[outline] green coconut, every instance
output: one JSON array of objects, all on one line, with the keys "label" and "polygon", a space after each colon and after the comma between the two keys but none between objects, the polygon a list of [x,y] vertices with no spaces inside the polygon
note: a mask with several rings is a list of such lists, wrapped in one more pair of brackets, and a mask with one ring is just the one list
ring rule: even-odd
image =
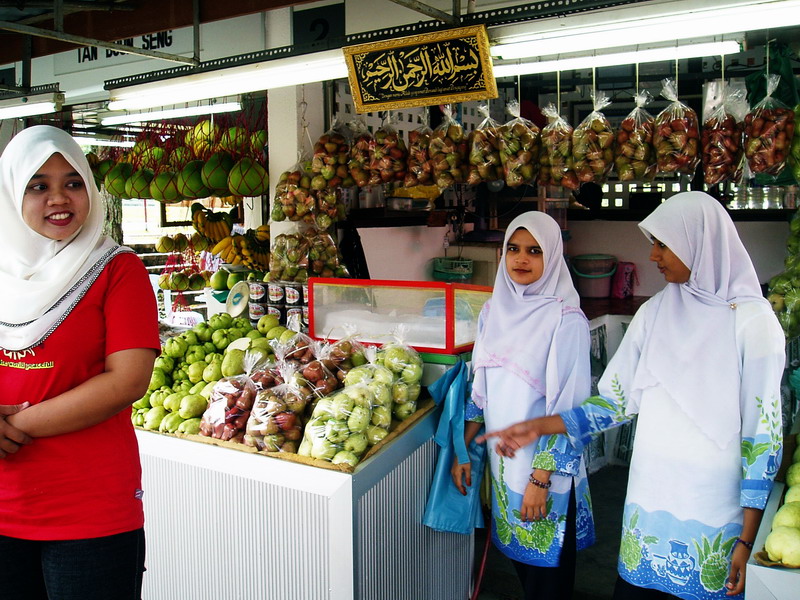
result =
[{"label": "green coconut", "polygon": [[210,195],[210,190],[204,185],[201,174],[204,165],[204,161],[198,160],[192,160],[178,173],[177,180],[177,189],[180,194],[187,198],[204,198]]},{"label": "green coconut", "polygon": [[248,152],[250,148],[250,136],[246,129],[242,127],[235,126],[224,131],[219,141],[219,146],[221,149],[231,153],[240,155]]},{"label": "green coconut", "polygon": [[238,161],[231,169],[228,178],[228,187],[232,194],[238,196],[258,196],[268,192],[269,180],[266,170],[259,163],[252,159],[245,157]]},{"label": "green coconut", "polygon": [[152,141],[148,139],[143,139],[137,141],[131,149],[131,153],[136,156],[143,154],[147,150],[155,146]]},{"label": "green coconut", "polygon": [[139,198],[146,199],[150,197],[150,184],[153,178],[153,171],[148,168],[142,168],[135,171],[127,181],[125,185],[128,196],[132,198]]},{"label": "green coconut", "polygon": [[235,162],[232,156],[228,152],[222,151],[211,155],[204,165],[201,171],[201,177],[204,185],[217,195],[225,196],[229,194],[228,185],[228,175]]},{"label": "green coconut", "polygon": [[177,176],[174,172],[165,170],[157,174],[150,183],[150,193],[152,198],[162,202],[169,203],[181,201],[182,197],[177,186]]},{"label": "green coconut", "polygon": [[169,156],[168,163],[171,168],[176,171],[183,169],[189,161],[190,162],[193,158],[192,152],[187,146],[178,146],[172,150]]},{"label": "green coconut", "polygon": [[128,198],[126,190],[126,183],[133,172],[133,165],[127,162],[120,162],[111,167],[108,171],[104,179],[104,186],[110,195],[120,198]]},{"label": "green coconut", "polygon": [[261,156],[267,146],[268,140],[268,134],[267,130],[264,129],[253,132],[250,136],[250,142],[251,152],[256,156]]}]

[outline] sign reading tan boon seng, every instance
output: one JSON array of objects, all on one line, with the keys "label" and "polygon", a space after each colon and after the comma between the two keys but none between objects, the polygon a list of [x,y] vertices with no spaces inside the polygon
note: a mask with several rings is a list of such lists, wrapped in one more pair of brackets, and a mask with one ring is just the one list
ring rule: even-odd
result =
[{"label": "sign reading tan boon seng", "polygon": [[358,113],[496,98],[498,94],[489,51],[488,37],[484,25],[479,25],[346,47],[343,49],[348,69],[350,87]]}]

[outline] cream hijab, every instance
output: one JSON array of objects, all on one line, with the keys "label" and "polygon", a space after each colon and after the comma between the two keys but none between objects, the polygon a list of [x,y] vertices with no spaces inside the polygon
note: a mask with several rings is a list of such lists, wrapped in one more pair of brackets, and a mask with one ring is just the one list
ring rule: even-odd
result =
[{"label": "cream hijab", "polygon": [[[22,131],[11,140],[0,157],[0,221],[3,231],[0,241],[0,291],[0,348],[13,351],[25,350],[40,343],[60,324],[86,292],[108,262],[121,251],[128,251],[102,235],[105,210],[88,163],[79,146],[65,131],[49,126],[35,126]],[[50,240],[30,229],[22,218],[22,206],[25,189],[33,175],[55,153],[61,153],[83,178],[91,205],[86,221],[72,238],[59,241]]]},{"label": "cream hijab", "polygon": [[[546,413],[551,414],[572,408],[572,398],[568,398],[569,406],[557,407],[559,396],[556,351],[556,334],[561,324],[563,313],[569,311],[580,312],[580,300],[563,257],[563,243],[560,227],[549,215],[538,211],[530,211],[519,216],[510,223],[506,231],[499,266],[486,320],[476,341],[473,362],[475,369],[475,385],[482,390],[485,382],[483,368],[497,366],[510,370],[547,399]],[[544,270],[539,280],[527,285],[516,284],[508,274],[505,264],[508,241],[519,227],[528,230],[541,246],[544,256]]]},{"label": "cream hijab", "polygon": [[647,337],[634,376],[628,413],[638,412],[642,390],[655,385],[663,386],[676,403],[715,443],[724,448],[738,436],[741,424],[740,405],[740,361],[735,335],[735,305],[747,301],[764,302],[756,272],[731,220],[719,202],[703,192],[686,192],[670,197],[639,225],[647,239],[655,238],[665,244],[691,271],[689,281],[683,284],[670,283],[650,301],[646,324]]}]

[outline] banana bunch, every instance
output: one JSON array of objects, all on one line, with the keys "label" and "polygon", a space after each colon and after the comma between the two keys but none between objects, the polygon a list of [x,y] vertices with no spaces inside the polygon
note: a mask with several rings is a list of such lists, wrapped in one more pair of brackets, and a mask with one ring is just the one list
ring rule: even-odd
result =
[{"label": "banana bunch", "polygon": [[[257,230],[250,229],[244,234],[235,234],[228,236],[216,243],[211,252],[221,257],[224,263],[235,265],[242,265],[252,270],[261,271],[267,271],[269,267],[270,251],[269,247],[268,226],[261,225]],[[264,238],[265,232],[263,228],[267,228],[265,240]]]},{"label": "banana bunch", "polygon": [[192,224],[196,231],[209,239],[212,243],[217,244],[225,238],[230,236],[233,223],[233,219],[229,212],[215,212],[207,209],[197,202],[191,205],[192,215]]}]

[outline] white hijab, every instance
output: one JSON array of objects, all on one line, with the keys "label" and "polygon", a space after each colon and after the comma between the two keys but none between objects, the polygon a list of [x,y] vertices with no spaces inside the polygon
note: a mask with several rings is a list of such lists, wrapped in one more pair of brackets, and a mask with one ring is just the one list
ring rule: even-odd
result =
[{"label": "white hijab", "polygon": [[[546,398],[546,414],[553,414],[572,408],[572,398],[564,399],[569,405],[559,406],[556,336],[564,313],[570,311],[580,312],[580,300],[563,257],[563,242],[559,224],[545,213],[531,210],[515,218],[506,229],[500,262],[486,320],[476,341],[473,362],[475,370],[475,385],[482,390],[485,380],[484,367],[502,367],[511,371]],[[544,254],[544,270],[539,280],[527,285],[516,284],[508,274],[505,263],[508,242],[515,230],[525,228],[536,239]],[[545,382],[541,382],[540,375],[545,369]]]},{"label": "white hijab", "polygon": [[[128,251],[102,235],[105,211],[89,165],[81,149],[67,132],[51,126],[34,126],[22,131],[11,140],[0,157],[0,221],[3,232],[0,236],[0,291],[0,348],[15,351],[23,350],[39,344],[60,324],[86,292],[108,262],[121,251]],[[52,241],[29,228],[22,218],[22,206],[25,189],[33,175],[55,153],[61,153],[83,178],[89,198],[90,206],[86,221],[78,232],[69,239]]]},{"label": "white hijab", "polygon": [[647,337],[634,376],[628,413],[638,412],[642,389],[661,384],[677,404],[713,441],[723,448],[738,436],[741,425],[739,403],[740,381],[740,360],[735,337],[735,304],[747,301],[765,302],[753,264],[739,237],[732,221],[719,202],[703,192],[686,192],[670,197],[639,225],[647,239],[655,238],[665,244],[691,271],[689,281],[683,284],[670,283],[650,301],[646,324]]}]

